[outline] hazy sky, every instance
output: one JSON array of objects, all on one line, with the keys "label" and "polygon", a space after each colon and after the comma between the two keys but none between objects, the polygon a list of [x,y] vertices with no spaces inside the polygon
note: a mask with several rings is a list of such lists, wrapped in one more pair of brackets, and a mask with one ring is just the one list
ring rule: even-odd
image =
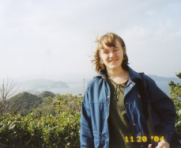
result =
[{"label": "hazy sky", "polygon": [[175,72],[181,72],[181,1],[179,0],[119,0],[115,1],[111,0],[52,0],[0,0],[0,68],[1,66],[0,78],[6,78],[7,76],[11,78],[37,77],[66,80],[71,80],[78,76],[81,78],[90,78],[95,74],[94,69],[90,62],[93,56],[96,46],[95,40],[97,35],[100,36],[108,32],[113,32],[121,36],[124,40],[126,44],[130,67],[139,72],[144,72],[147,74],[153,74],[168,77],[175,76]]}]

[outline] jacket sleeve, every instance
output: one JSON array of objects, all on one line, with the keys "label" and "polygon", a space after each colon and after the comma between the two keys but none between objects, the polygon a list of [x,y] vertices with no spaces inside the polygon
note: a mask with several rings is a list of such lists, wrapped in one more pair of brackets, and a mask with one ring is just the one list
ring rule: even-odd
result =
[{"label": "jacket sleeve", "polygon": [[171,143],[172,136],[174,132],[175,126],[175,122],[176,112],[175,107],[172,100],[161,90],[151,78],[145,75],[147,83],[147,88],[148,94],[150,98],[150,100],[151,106],[153,110],[159,118],[161,123],[160,126],[160,131],[163,135],[165,140],[170,143]]},{"label": "jacket sleeve", "polygon": [[88,99],[88,95],[87,90],[86,92],[83,99],[81,109],[81,115],[80,136],[80,147],[83,148],[93,148],[94,146],[94,141],[92,131],[91,122],[90,109]]}]

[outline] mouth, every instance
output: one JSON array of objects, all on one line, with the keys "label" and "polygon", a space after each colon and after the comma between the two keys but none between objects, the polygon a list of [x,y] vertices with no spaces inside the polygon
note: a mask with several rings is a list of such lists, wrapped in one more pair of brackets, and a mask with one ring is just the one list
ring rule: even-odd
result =
[{"label": "mouth", "polygon": [[116,59],[114,60],[109,60],[109,63],[114,63],[118,60]]}]

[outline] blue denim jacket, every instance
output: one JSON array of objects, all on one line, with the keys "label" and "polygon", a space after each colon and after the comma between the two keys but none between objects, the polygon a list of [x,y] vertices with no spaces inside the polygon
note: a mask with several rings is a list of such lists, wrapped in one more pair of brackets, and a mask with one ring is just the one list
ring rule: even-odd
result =
[{"label": "blue denim jacket", "polygon": [[[106,80],[106,74],[100,73],[92,80],[89,83],[82,102],[81,115],[80,143],[81,148],[95,147],[96,148],[109,148],[109,135],[108,122],[109,112],[110,98],[111,94],[109,86]],[[152,120],[154,125],[160,125],[159,132],[163,135],[165,140],[170,143],[174,130],[175,119],[176,113],[175,108],[173,103],[167,95],[159,89],[155,83],[151,78],[144,74],[143,77],[144,86],[147,91],[148,95],[148,103],[151,107]],[[139,97],[139,93],[138,89],[135,84],[132,80],[137,79],[141,79],[140,75],[129,67],[129,80],[126,87],[124,94],[124,103],[125,109],[133,131],[134,137],[143,136],[148,136],[148,130],[145,117],[143,113],[143,110],[140,98]],[[149,141],[146,142],[137,142],[137,146],[141,148],[148,148]]]}]

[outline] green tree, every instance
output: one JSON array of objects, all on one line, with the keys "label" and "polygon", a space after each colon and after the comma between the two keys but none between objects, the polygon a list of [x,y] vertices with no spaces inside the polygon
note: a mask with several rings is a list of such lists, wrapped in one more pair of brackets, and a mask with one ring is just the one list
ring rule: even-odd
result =
[{"label": "green tree", "polygon": [[[174,103],[176,111],[177,111],[176,121],[175,126],[176,128],[176,132],[181,135],[181,84],[177,83],[176,85],[173,81],[170,81],[169,85],[170,89],[170,97]],[[176,75],[180,80],[181,78],[181,73],[179,73],[177,74]]]}]

